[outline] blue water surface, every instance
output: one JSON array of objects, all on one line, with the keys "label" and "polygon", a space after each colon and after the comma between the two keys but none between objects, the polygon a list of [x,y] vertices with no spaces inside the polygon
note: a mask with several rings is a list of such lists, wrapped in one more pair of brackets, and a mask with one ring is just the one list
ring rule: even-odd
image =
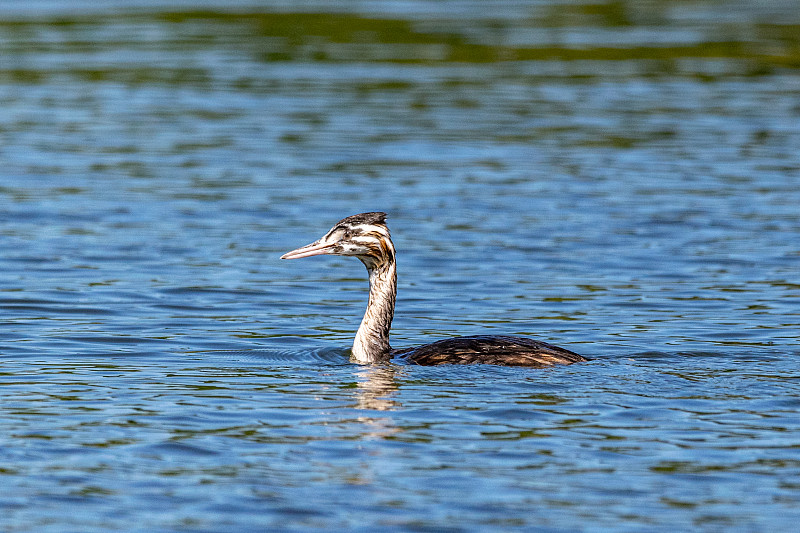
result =
[{"label": "blue water surface", "polygon": [[[191,531],[793,531],[800,516],[800,74],[800,11],[787,2],[498,2],[492,9],[470,1],[382,3],[136,2],[0,2],[0,483],[0,530],[10,532]],[[398,254],[399,292],[391,343],[398,348],[456,335],[507,334],[536,336],[593,358],[587,363],[542,370],[488,366],[356,365],[347,354],[366,302],[366,273],[358,261],[337,256],[280,262],[280,254],[316,239],[344,216],[371,210],[387,211]]]}]

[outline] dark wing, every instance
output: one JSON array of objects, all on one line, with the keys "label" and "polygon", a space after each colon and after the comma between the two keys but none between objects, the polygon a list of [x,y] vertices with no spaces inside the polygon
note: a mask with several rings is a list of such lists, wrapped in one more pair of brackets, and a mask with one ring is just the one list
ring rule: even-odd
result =
[{"label": "dark wing", "polygon": [[573,352],[544,342],[522,337],[502,336],[472,336],[447,339],[414,348],[392,350],[392,356],[402,358],[410,363],[423,365],[458,364],[491,364],[507,366],[543,367],[559,364],[569,364],[589,360]]}]

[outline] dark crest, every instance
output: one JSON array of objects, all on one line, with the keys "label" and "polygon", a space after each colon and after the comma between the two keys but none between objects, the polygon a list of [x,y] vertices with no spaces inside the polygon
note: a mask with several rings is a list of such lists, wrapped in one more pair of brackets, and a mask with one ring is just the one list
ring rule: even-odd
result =
[{"label": "dark crest", "polygon": [[346,225],[357,225],[361,224],[382,225],[386,226],[386,213],[382,212],[368,212],[349,216],[339,221],[335,226]]}]

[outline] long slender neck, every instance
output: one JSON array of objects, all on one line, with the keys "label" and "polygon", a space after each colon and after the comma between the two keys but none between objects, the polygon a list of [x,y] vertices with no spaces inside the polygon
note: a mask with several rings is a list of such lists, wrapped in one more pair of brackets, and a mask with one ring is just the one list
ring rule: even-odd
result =
[{"label": "long slender neck", "polygon": [[366,311],[354,340],[352,351],[352,356],[357,362],[368,363],[376,362],[388,359],[390,350],[389,334],[394,313],[397,287],[396,267],[394,257],[394,249],[381,263],[365,262],[369,273],[369,299]]}]

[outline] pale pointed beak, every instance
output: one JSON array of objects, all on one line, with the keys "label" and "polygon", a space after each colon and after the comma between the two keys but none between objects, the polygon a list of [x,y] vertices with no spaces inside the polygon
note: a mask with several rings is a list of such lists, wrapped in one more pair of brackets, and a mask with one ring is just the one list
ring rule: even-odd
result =
[{"label": "pale pointed beak", "polygon": [[296,259],[319,255],[330,254],[337,242],[332,243],[328,242],[322,242],[322,239],[302,247],[286,253],[281,256],[281,259]]}]

